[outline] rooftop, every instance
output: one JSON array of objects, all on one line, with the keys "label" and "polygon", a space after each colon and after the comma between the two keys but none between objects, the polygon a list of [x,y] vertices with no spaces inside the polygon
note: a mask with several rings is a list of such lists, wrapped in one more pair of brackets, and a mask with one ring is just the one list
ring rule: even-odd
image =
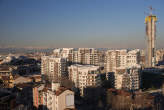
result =
[{"label": "rooftop", "polygon": [[99,66],[89,65],[85,65],[75,64],[70,66],[71,67],[78,67],[80,69],[92,70],[96,70],[100,67]]},{"label": "rooftop", "polygon": [[11,71],[9,66],[3,65],[5,66],[0,66],[0,71],[9,71],[10,72]]},{"label": "rooftop", "polygon": [[60,87],[56,92],[55,90],[55,94],[58,96],[65,91],[68,90],[68,89],[64,87]]}]

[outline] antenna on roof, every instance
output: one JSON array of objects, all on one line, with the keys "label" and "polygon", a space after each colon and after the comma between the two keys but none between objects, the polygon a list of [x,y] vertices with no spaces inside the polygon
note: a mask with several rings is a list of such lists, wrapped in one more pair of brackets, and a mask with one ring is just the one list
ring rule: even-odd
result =
[{"label": "antenna on roof", "polygon": [[151,6],[149,6],[147,11],[143,13],[145,14],[144,15],[148,16],[151,15],[149,16],[153,15],[153,11],[155,11],[155,9]]},{"label": "antenna on roof", "polygon": [[154,10],[156,10],[151,6],[149,6],[150,14],[151,15],[152,15]]}]

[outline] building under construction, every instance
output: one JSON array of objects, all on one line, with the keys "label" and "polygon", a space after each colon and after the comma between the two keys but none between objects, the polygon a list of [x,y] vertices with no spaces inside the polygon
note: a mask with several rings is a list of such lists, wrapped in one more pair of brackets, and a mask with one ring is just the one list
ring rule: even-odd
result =
[{"label": "building under construction", "polygon": [[157,17],[151,13],[151,14],[148,15],[145,19],[146,28],[147,42],[147,55],[146,62],[147,60],[146,64],[148,64],[145,66],[150,67],[154,67],[156,62],[155,61],[155,47],[156,33],[156,27]]}]

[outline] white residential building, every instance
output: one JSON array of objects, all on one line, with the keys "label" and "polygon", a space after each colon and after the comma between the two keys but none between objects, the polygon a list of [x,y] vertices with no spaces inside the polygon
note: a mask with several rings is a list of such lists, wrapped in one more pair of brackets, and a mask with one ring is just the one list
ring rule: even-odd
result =
[{"label": "white residential building", "polygon": [[100,76],[100,68],[99,66],[87,65],[82,65],[77,64],[73,65],[72,64],[69,68],[68,66],[69,75],[69,79],[73,81],[75,83],[75,87],[79,88],[82,96],[83,96],[84,90],[84,88],[92,86],[97,86],[98,79]]},{"label": "white residential building", "polygon": [[52,83],[52,87],[50,88],[45,88],[43,91],[43,106],[47,108],[42,109],[45,110],[58,110],[73,109],[75,108],[74,99],[74,92],[63,87],[62,86],[61,88],[59,83]]},{"label": "white residential building", "polygon": [[116,69],[122,67],[120,68],[125,68],[137,65],[138,63],[139,65],[139,51],[140,53],[139,49],[129,51],[125,49],[126,50],[108,50],[106,53],[106,62],[105,60],[106,66],[105,65],[106,72],[116,72]]},{"label": "white residential building", "polygon": [[68,58],[71,53],[72,55],[73,49],[74,48],[63,48],[61,54],[63,58]]},{"label": "white residential building", "polygon": [[101,54],[102,56],[101,52],[93,48],[80,48],[77,50],[76,50],[72,48],[62,48],[60,49],[55,49],[54,52],[54,56],[63,57],[63,58],[67,58],[67,61],[74,64],[84,64],[95,65],[99,65],[103,62],[101,62],[102,59]]},{"label": "white residential building", "polygon": [[127,56],[126,55],[127,58],[127,62],[126,60],[127,66],[128,67],[130,67],[138,65],[140,62],[140,50],[139,49],[135,49],[135,50],[128,51]]},{"label": "white residential building", "polygon": [[53,55],[56,57],[60,57],[61,56],[62,48],[58,48],[60,49],[54,49],[53,51]]},{"label": "white residential building", "polygon": [[138,65],[139,66],[136,66],[132,67],[134,66],[125,69],[121,68],[117,68],[116,71],[115,75],[114,73],[115,78],[114,82],[115,86],[116,89],[120,89],[131,90],[136,90],[140,89],[141,80],[140,76],[141,78],[140,68],[142,68]]},{"label": "white residential building", "polygon": [[41,61],[41,74],[46,75],[47,75],[51,78],[61,77],[62,75],[66,75],[67,68],[66,67],[66,60],[65,58],[61,58],[52,56],[42,56]]},{"label": "white residential building", "polygon": [[78,59],[79,63],[82,64],[96,65],[100,65],[101,61],[101,53],[97,50],[93,48],[79,48],[78,53],[79,58]]},{"label": "white residential building", "polygon": [[136,90],[140,89],[141,81],[141,75],[140,68],[138,67],[132,67],[127,69],[126,70],[126,71],[123,77],[123,81],[122,88],[128,90]]},{"label": "white residential building", "polygon": [[123,78],[124,72],[125,74],[125,69],[121,68],[117,68],[115,73],[114,74],[114,81],[113,79],[114,83],[114,87],[117,89],[122,89]]},{"label": "white residential building", "polygon": [[53,50],[53,54],[56,58],[57,57],[67,58],[68,59],[71,54],[72,56],[73,50],[73,48],[57,48],[59,49],[55,49]]}]

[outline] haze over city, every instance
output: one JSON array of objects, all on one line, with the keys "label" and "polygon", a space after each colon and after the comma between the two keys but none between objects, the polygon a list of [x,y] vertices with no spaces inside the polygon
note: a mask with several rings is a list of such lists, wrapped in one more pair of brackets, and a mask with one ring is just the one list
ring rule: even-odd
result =
[{"label": "haze over city", "polygon": [[0,110],[164,110],[164,36],[164,6],[164,0],[0,0]]},{"label": "haze over city", "polygon": [[106,48],[145,48],[146,43],[145,30],[145,26],[144,22],[145,16],[147,16],[144,12],[149,12],[148,8],[151,4],[154,9],[153,13],[158,16],[157,29],[157,48],[162,48],[164,45],[164,30],[163,32],[164,24],[164,17],[163,13],[164,9],[163,5],[164,1],[162,0],[16,0],[12,1],[8,0],[1,0],[0,3],[0,40],[0,47],[51,47],[83,47]]}]

